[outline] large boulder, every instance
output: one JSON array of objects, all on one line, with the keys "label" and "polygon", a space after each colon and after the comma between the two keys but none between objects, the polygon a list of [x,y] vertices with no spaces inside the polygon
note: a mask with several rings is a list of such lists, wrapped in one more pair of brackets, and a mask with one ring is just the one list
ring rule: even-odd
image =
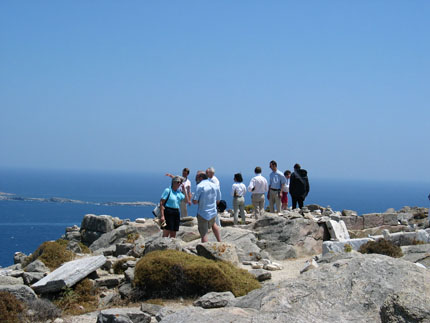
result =
[{"label": "large boulder", "polygon": [[296,258],[318,254],[322,252],[322,246],[324,231],[323,226],[312,220],[303,218],[299,218],[287,219],[281,216],[266,215],[255,221],[254,228],[258,241],[257,245],[262,249],[268,252],[274,259],[281,260],[292,258]]},{"label": "large boulder", "polygon": [[70,287],[101,267],[106,262],[106,258],[103,256],[95,256],[93,257],[88,257],[71,261],[64,264],[33,285],[32,288],[38,293],[47,293],[60,291],[64,286]]},{"label": "large boulder", "polygon": [[196,248],[198,255],[209,259],[226,261],[230,262],[235,265],[239,265],[239,260],[237,255],[235,246],[231,244],[223,242],[208,242],[202,243],[197,245]]},{"label": "large boulder", "polygon": [[143,323],[147,323],[151,322],[151,316],[143,312],[139,309],[127,308],[112,308],[110,309],[102,310],[99,314],[97,318],[97,323],[137,323],[135,322]]},{"label": "large boulder", "polygon": [[0,291],[3,292],[8,292],[12,294],[18,299],[27,303],[31,302],[37,299],[37,296],[33,290],[29,287],[25,285],[0,285]]},{"label": "large boulder", "polygon": [[182,251],[183,247],[181,240],[175,238],[161,237],[156,237],[154,236],[146,242],[146,244],[144,252],[146,254],[153,251],[162,250],[166,250],[168,249]]}]

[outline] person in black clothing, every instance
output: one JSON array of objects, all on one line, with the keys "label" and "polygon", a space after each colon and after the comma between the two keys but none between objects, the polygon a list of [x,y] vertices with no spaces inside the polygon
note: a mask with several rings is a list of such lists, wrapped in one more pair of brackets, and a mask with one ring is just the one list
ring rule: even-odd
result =
[{"label": "person in black clothing", "polygon": [[304,201],[308,194],[310,189],[309,182],[306,170],[302,169],[299,164],[294,164],[294,171],[291,175],[290,180],[289,191],[292,198],[292,208],[295,209],[298,203],[300,209],[301,207],[302,209]]}]

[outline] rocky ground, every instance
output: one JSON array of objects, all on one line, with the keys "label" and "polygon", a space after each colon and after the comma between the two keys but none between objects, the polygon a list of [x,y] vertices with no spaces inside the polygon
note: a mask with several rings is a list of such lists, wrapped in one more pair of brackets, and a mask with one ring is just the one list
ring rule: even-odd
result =
[{"label": "rocky ground", "polygon": [[[212,233],[208,243],[200,243],[195,218],[184,218],[177,239],[162,238],[158,225],[152,220],[139,219],[135,222],[104,216],[86,215],[80,227],[68,227],[63,237],[69,250],[76,254],[75,259],[52,271],[38,259],[23,267],[27,255],[15,254],[15,265],[0,270],[0,289],[13,293],[22,300],[35,299],[47,293],[59,293],[65,286],[72,287],[83,278],[87,278],[102,291],[98,311],[78,316],[66,316],[56,319],[56,323],[106,322],[272,322],[430,322],[430,285],[424,282],[430,281],[430,232],[427,217],[428,209],[406,207],[398,211],[393,210],[359,216],[353,211],[338,212],[314,204],[298,211],[287,211],[282,215],[267,213],[256,221],[248,217],[245,225],[233,226],[230,212],[222,214],[222,243],[217,243]],[[118,308],[119,300],[129,298],[133,291],[134,268],[137,261],[151,251],[173,249],[208,258],[225,260],[249,271],[262,283],[263,287],[237,299],[230,293],[217,293],[204,296],[193,307],[193,300],[163,300],[163,306],[135,303],[128,304],[127,308]],[[401,246],[404,256],[400,259],[377,255],[362,255],[355,251],[365,242],[378,240],[383,238]],[[115,274],[113,266],[122,261],[124,274]],[[91,254],[83,254],[82,243],[90,247]]]}]

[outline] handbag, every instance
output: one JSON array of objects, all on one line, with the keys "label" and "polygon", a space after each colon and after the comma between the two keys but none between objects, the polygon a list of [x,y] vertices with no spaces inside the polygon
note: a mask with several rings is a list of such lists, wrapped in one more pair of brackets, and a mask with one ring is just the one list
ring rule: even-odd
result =
[{"label": "handbag", "polygon": [[[154,208],[152,212],[155,218],[156,217],[160,217],[161,213],[160,207],[160,203],[158,203],[155,208]],[[169,199],[171,191],[171,190],[170,188],[169,193],[165,202],[165,205]]]}]

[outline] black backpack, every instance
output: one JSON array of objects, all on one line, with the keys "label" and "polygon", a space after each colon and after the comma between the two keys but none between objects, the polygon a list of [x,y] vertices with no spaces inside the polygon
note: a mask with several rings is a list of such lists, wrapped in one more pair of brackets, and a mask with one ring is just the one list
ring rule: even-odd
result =
[{"label": "black backpack", "polygon": [[221,213],[225,211],[227,207],[227,204],[225,200],[220,200],[217,206],[217,211]]}]

